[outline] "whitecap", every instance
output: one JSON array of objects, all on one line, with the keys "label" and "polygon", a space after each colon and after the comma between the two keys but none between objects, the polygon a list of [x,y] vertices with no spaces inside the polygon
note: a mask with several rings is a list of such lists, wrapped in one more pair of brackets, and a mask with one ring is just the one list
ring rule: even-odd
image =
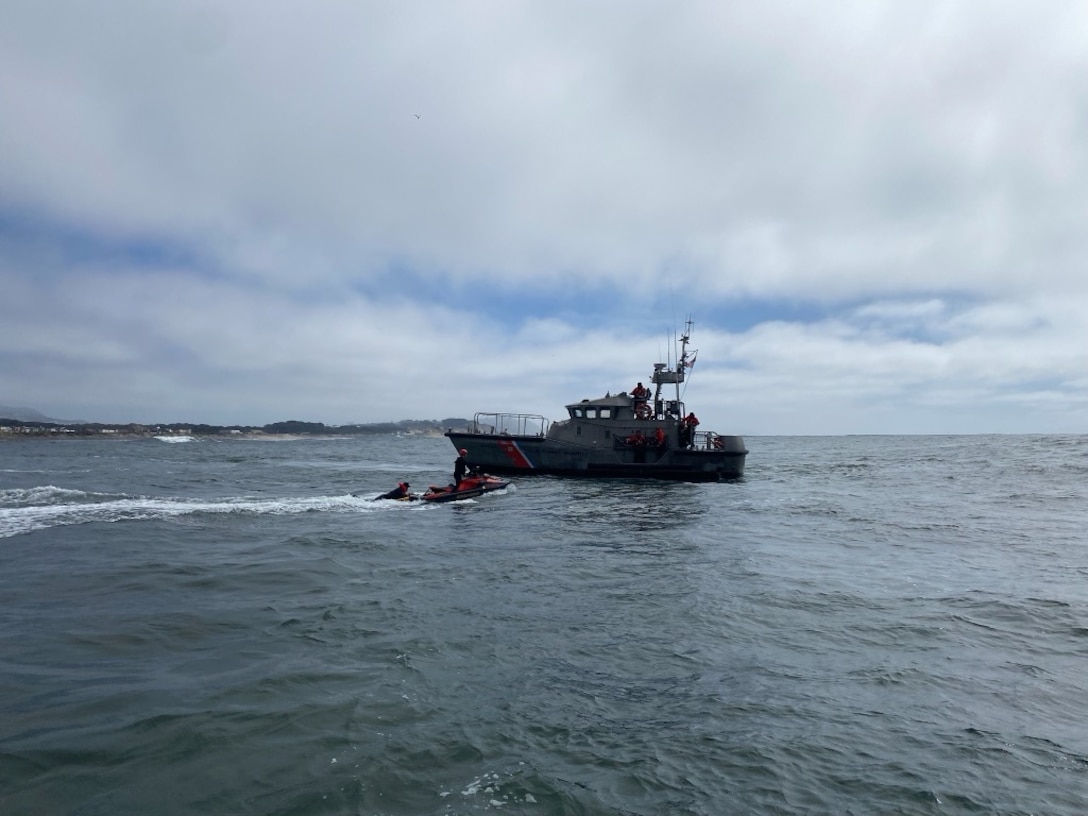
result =
[{"label": "whitecap", "polygon": [[19,507],[61,504],[83,501],[83,502],[114,498],[105,494],[94,494],[79,490],[63,488],[52,485],[42,485],[28,488],[20,488],[0,490],[0,507],[7,506]]}]

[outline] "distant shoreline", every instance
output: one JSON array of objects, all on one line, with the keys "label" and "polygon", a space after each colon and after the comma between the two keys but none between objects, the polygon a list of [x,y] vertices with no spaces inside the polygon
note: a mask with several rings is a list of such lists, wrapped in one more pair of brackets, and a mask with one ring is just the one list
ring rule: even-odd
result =
[{"label": "distant shoreline", "polygon": [[335,432],[294,434],[286,433],[247,432],[237,433],[193,433],[189,434],[149,432],[80,432],[45,431],[23,432],[0,432],[0,442],[11,441],[50,440],[113,440],[122,441],[145,440],[180,441],[184,440],[207,441],[272,441],[349,439],[379,436],[410,436],[424,438],[440,438],[444,436],[444,431],[379,431],[367,433],[339,433]]},{"label": "distant shoreline", "polygon": [[320,422],[284,421],[259,426],[249,425],[212,425],[200,423],[67,423],[52,421],[26,420],[0,417],[0,440],[35,438],[107,438],[122,439],[167,438],[219,439],[228,438],[255,440],[267,439],[338,438],[381,435],[442,436],[450,427],[461,428],[470,424],[467,420],[455,418],[440,421],[432,420],[404,420],[393,422],[339,425],[326,425]]}]

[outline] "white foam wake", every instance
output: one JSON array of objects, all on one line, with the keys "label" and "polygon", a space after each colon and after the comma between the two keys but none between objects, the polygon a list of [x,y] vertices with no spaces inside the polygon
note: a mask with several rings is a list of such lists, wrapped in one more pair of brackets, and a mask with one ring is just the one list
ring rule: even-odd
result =
[{"label": "white foam wake", "polygon": [[284,498],[226,498],[216,501],[189,499],[97,495],[47,486],[22,490],[0,491],[0,539],[47,528],[95,522],[113,522],[163,519],[210,514],[287,515],[312,512],[372,512],[392,509],[405,503],[371,501],[351,495]]}]

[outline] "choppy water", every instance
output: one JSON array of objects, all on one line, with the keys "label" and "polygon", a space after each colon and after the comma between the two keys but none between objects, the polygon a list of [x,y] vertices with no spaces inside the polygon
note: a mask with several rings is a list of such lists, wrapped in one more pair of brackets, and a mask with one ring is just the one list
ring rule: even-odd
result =
[{"label": "choppy water", "polygon": [[353,497],[352,491],[379,493],[406,477],[418,488],[447,481],[454,453],[446,440],[395,437],[281,441],[19,441],[0,444],[0,814],[820,814],[1082,814],[1088,812],[1088,599],[1088,437],[980,437],[753,438],[744,482],[707,485],[517,479],[511,489],[461,504],[425,507]]}]

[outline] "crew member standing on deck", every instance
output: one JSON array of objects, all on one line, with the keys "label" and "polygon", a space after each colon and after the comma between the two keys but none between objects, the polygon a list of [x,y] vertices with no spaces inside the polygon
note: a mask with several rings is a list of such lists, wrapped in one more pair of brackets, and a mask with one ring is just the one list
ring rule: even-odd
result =
[{"label": "crew member standing on deck", "polygon": [[693,446],[694,440],[695,428],[700,424],[698,419],[692,411],[680,422],[680,431],[682,447],[688,448]]},{"label": "crew member standing on deck", "polygon": [[648,415],[647,401],[650,394],[649,390],[639,381],[631,394],[633,401],[634,412],[637,418],[644,419]]},{"label": "crew member standing on deck", "polygon": [[464,477],[467,467],[467,449],[460,449],[458,458],[455,460],[454,475],[454,481],[455,487],[459,485]]}]

